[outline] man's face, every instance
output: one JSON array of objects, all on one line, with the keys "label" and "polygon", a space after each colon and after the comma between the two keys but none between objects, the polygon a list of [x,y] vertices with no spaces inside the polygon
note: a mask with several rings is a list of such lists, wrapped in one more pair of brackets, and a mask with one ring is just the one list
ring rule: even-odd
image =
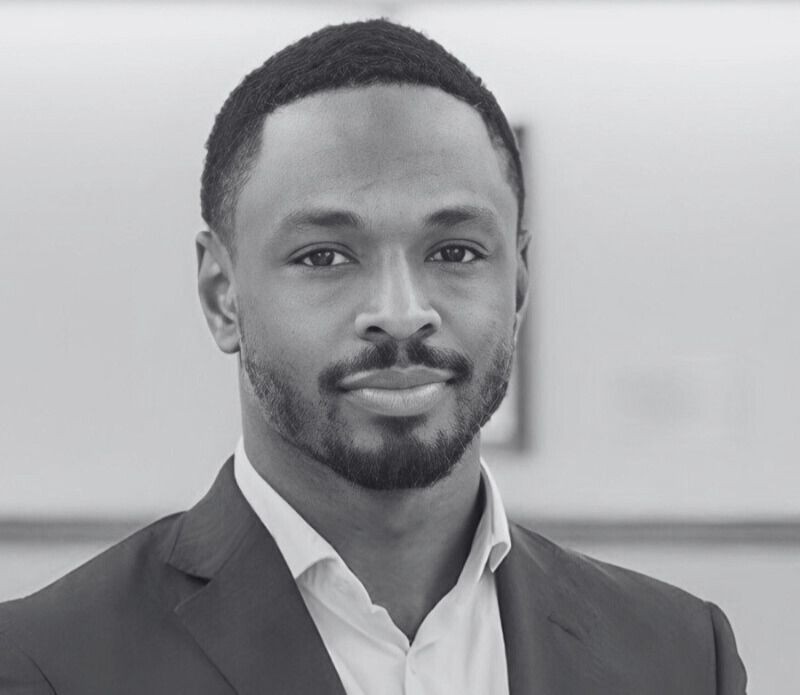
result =
[{"label": "man's face", "polygon": [[516,200],[506,176],[506,162],[493,146],[480,115],[473,108],[434,88],[405,86],[374,86],[316,94],[281,108],[265,119],[262,150],[237,203],[235,279],[245,400],[257,407],[266,425],[288,443],[358,485],[375,489],[427,487],[448,474],[504,397],[513,354],[517,273]]}]

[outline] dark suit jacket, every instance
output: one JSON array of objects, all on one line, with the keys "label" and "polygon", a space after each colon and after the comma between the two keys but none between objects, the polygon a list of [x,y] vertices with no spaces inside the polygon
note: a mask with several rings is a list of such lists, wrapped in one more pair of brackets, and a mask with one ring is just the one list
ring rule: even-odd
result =
[{"label": "dark suit jacket", "polygon": [[[186,695],[344,694],[339,678],[277,546],[238,490],[229,460],[208,494],[190,511],[168,517],[143,529],[50,586],[27,598],[0,604],[0,692],[4,695]],[[719,609],[665,583],[570,552],[525,529],[512,525],[512,549],[496,573],[511,695],[738,695],[745,692],[745,675],[728,622]]]}]

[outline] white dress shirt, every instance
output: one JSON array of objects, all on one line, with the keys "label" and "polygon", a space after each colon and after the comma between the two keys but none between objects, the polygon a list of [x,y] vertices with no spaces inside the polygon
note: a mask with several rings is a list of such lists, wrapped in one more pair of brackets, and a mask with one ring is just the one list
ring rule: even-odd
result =
[{"label": "white dress shirt", "polygon": [[246,455],[241,437],[235,450],[234,475],[241,492],[275,540],[289,568],[348,695],[508,695],[508,678],[504,643],[496,590],[494,573],[510,549],[510,535],[504,508],[496,484],[482,459],[482,476],[486,490],[484,511],[476,531],[471,550],[457,582],[424,619],[411,643],[382,606],[373,604],[363,585],[333,548],[257,473]]}]

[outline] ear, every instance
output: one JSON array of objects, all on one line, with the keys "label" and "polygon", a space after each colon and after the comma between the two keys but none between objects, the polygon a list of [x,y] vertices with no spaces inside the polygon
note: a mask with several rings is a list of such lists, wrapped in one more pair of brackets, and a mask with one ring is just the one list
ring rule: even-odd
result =
[{"label": "ear", "polygon": [[515,343],[516,341],[520,326],[527,304],[529,293],[529,283],[528,250],[531,240],[530,232],[523,228],[518,235],[517,242],[516,304],[515,329]]},{"label": "ear", "polygon": [[216,343],[223,352],[230,354],[239,352],[240,340],[238,309],[235,284],[233,274],[233,264],[227,249],[216,234],[211,231],[201,231],[196,238],[196,245],[198,268],[198,293],[202,309],[209,327]]}]

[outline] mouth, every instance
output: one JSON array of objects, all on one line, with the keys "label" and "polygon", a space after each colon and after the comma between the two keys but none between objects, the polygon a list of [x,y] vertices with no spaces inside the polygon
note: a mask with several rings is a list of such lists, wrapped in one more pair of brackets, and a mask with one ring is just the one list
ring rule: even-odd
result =
[{"label": "mouth", "polygon": [[432,409],[442,400],[448,387],[443,380],[405,388],[391,388],[365,387],[349,389],[345,392],[344,397],[359,408],[378,415],[389,416],[412,416],[424,414]]}]

